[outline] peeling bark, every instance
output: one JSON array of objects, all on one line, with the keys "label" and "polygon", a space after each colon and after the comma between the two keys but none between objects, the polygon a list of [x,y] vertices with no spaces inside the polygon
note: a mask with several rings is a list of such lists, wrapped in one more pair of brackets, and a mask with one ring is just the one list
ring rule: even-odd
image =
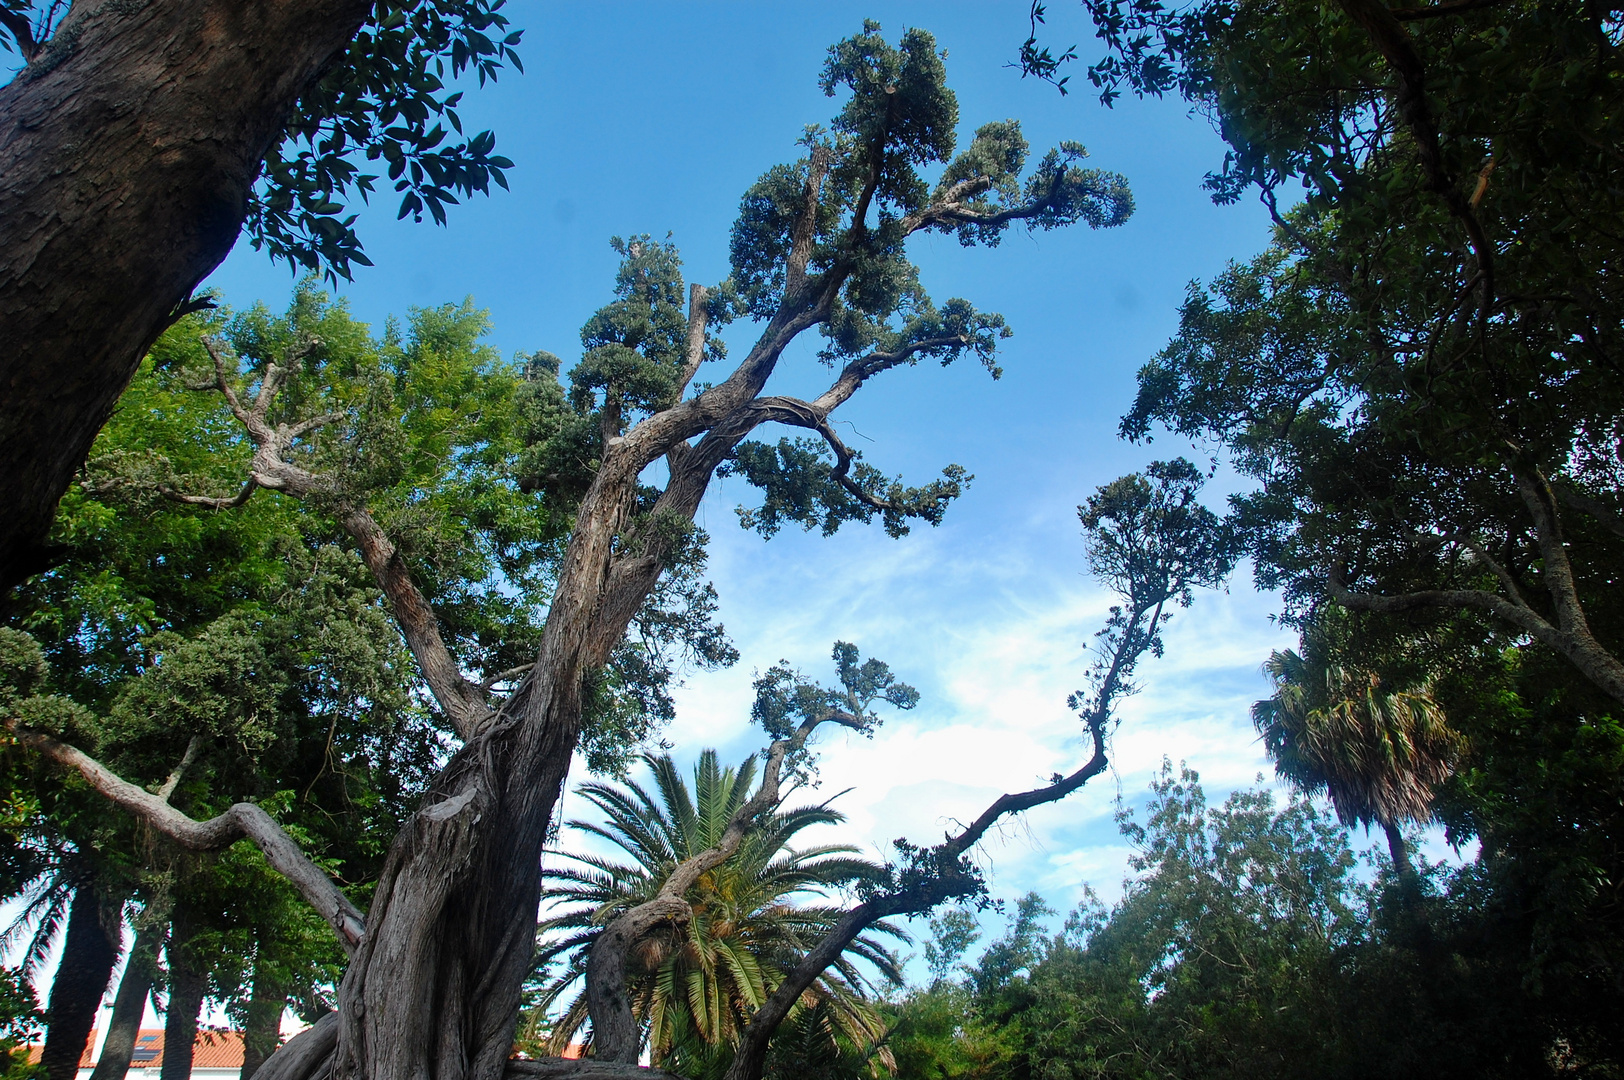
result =
[{"label": "peeling bark", "polygon": [[293,103],[343,51],[372,6],[370,0],[156,0],[144,3],[80,0],[26,69],[0,90],[0,458],[9,466],[0,476],[0,591],[45,568],[53,555],[43,545],[57,503],[146,350],[237,239],[251,186]]}]

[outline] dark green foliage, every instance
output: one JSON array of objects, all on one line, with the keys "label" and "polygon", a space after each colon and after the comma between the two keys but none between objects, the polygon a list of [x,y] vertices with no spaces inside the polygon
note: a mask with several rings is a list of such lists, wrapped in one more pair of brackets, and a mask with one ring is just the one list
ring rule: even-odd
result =
[{"label": "dark green foliage", "polygon": [[[854,453],[852,483],[870,499],[859,498],[835,478],[836,458],[822,440],[784,438],[775,447],[751,440],[740,445],[733,458],[718,474],[739,476],[765,493],[760,508],[737,508],[741,525],[770,538],[787,522],[799,523],[808,530],[820,526],[823,536],[833,535],[844,522],[869,522],[878,514],[888,535],[898,539],[910,532],[909,518],[939,526],[951,501],[959,496],[972,478],[961,466],[951,465],[943,470],[944,479],[921,487],[905,487],[899,479],[889,479]],[[877,510],[873,502],[881,500],[890,505]]]}]

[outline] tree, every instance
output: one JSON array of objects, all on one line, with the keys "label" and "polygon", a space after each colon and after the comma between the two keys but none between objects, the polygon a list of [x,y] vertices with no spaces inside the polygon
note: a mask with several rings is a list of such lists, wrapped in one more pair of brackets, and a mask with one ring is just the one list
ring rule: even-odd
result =
[{"label": "tree", "polygon": [[[18,724],[17,736],[180,845],[206,851],[250,837],[332,926],[349,959],[335,1013],[286,1046],[263,1068],[281,1079],[329,1069],[342,1077],[431,1072],[441,1080],[494,1080],[507,1066],[540,892],[540,854],[569,763],[604,684],[599,680],[667,569],[692,560],[694,511],[723,462],[768,492],[756,521],[766,532],[788,521],[825,526],[880,516],[891,533],[905,532],[910,519],[936,522],[965,479],[957,469],[925,488],[908,488],[858,459],[835,434],[828,417],[871,379],[922,360],[975,356],[990,368],[1004,322],[960,299],[933,305],[903,252],[908,236],[925,230],[953,233],[967,244],[996,242],[1010,224],[1115,226],[1132,207],[1122,178],[1083,168],[1075,142],[1049,152],[1021,183],[1028,150],[1015,122],[984,124],[965,152],[953,157],[957,108],[932,37],[913,29],[894,47],[872,25],[831,50],[821,85],[847,98],[831,129],[809,132],[802,160],[771,170],[747,193],[734,234],[732,279],[724,288],[684,290],[674,249],[644,240],[627,243],[614,301],[588,323],[568,388],[538,378],[531,447],[520,471],[554,521],[569,524],[535,658],[505,698],[464,673],[408,560],[379,522],[347,462],[391,463],[388,424],[368,428],[365,408],[329,387],[303,402],[292,388],[310,342],[264,350],[250,386],[231,352],[211,342],[215,384],[252,445],[244,495],[192,497],[223,509],[263,488],[319,507],[359,551],[387,598],[424,681],[459,743],[390,850],[366,915],[257,804],[241,802],[202,822],[161,803],[58,737]],[[1000,816],[1067,795],[1103,767],[1104,717],[1094,719],[1094,763],[1037,791],[1009,795],[943,848],[920,850],[870,902],[842,921],[841,934],[967,884],[961,857]],[[755,1016],[733,1068],[758,1075],[769,1038],[800,993],[848,944],[837,935],[820,943]],[[823,357],[838,368],[829,389],[811,401],[763,393],[788,345],[814,327],[827,337]],[[732,372],[713,385],[690,386],[703,363],[721,353],[708,329],[740,314],[761,320],[761,335]],[[776,449],[744,444],[755,427],[774,422],[811,432],[822,444],[781,442]],[[475,477],[508,464],[472,456],[465,467]],[[644,478],[653,463],[665,463],[659,487]],[[558,370],[550,357],[534,358],[538,374]],[[945,163],[933,186],[918,170]]]},{"label": "tree", "polygon": [[476,70],[482,82],[516,59],[501,0],[304,0],[294,3],[176,0],[142,4],[7,0],[0,4],[0,43],[28,65],[0,90],[0,368],[0,459],[6,462],[0,498],[11,509],[0,529],[0,591],[49,566],[56,554],[43,543],[56,505],[147,349],[178,314],[208,302],[191,298],[194,288],[226,256],[246,222],[253,242],[277,256],[347,276],[352,263],[366,263],[344,203],[375,189],[362,161],[386,161],[406,214],[427,211],[443,223],[444,206],[504,178],[488,131],[444,145],[447,122],[461,135],[457,93],[447,92],[442,77]]},{"label": "tree", "polygon": [[[684,1073],[684,1051],[709,1051],[722,1059],[744,1022],[812,945],[832,928],[844,909],[815,899],[850,887],[876,870],[847,845],[823,845],[797,850],[788,845],[807,827],[845,820],[825,803],[784,809],[780,802],[725,861],[697,877],[683,897],[690,909],[685,925],[660,924],[638,938],[624,984],[652,1061]],[[747,758],[737,769],[721,769],[715,751],[705,750],[695,765],[691,792],[669,755],[644,755],[655,793],[631,782],[623,788],[599,783],[583,784],[582,795],[605,816],[605,824],[571,821],[569,826],[608,841],[631,857],[630,864],[582,854],[569,856],[581,865],[549,872],[550,902],[577,905],[559,910],[543,923],[539,963],[566,958],[565,970],[550,979],[538,1008],[548,1010],[585,976],[594,941],[619,914],[660,894],[676,867],[722,841],[728,825],[750,799],[756,778],[756,757]],[[867,961],[883,978],[901,980],[893,954],[873,936],[862,936],[817,980],[801,1010],[823,1008],[819,1019],[832,1025],[830,1036],[866,1049],[883,1035],[884,1025],[864,997],[867,982],[851,960]],[[555,1055],[577,1041],[589,1014],[584,989],[551,1025],[548,1045]],[[882,921],[873,930],[903,938],[898,929]]]},{"label": "tree", "polygon": [[1394,871],[1410,892],[1418,884],[1406,850],[1403,825],[1432,821],[1434,791],[1451,775],[1463,745],[1433,694],[1433,680],[1425,679],[1406,685],[1388,674],[1362,666],[1350,652],[1345,616],[1335,608],[1323,608],[1305,629],[1302,655],[1290,650],[1273,652],[1263,667],[1276,692],[1253,706],[1252,718],[1279,773],[1303,792],[1327,794],[1344,824],[1379,824],[1386,834]]},{"label": "tree", "polygon": [[[1391,9],[1376,0],[1345,0],[1328,9],[1197,3],[1183,8],[1105,0],[1088,3],[1108,52],[1089,72],[1103,94],[1178,92],[1211,111],[1231,149],[1207,185],[1222,202],[1256,189],[1277,220],[1270,250],[1189,293],[1177,338],[1141,372],[1139,397],[1122,426],[1128,437],[1147,438],[1157,426],[1218,441],[1261,487],[1235,503],[1262,584],[1282,588],[1296,613],[1327,597],[1358,613],[1466,615],[1555,651],[1616,702],[1624,700],[1624,664],[1605,595],[1619,555],[1619,384],[1612,370],[1624,326],[1614,266],[1619,252],[1617,126],[1621,77],[1613,7],[1581,4],[1457,3]],[[1307,190],[1299,207],[1281,212],[1276,197],[1297,181]]]}]

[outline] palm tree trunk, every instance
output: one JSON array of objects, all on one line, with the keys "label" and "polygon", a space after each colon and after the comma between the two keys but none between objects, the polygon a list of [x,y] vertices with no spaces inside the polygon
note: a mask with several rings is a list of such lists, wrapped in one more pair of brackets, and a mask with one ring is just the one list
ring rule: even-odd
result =
[{"label": "palm tree trunk", "polygon": [[124,974],[120,981],[106,1038],[90,1080],[124,1080],[130,1066],[140,1026],[154,979],[156,955],[163,936],[161,927],[150,927],[139,932],[131,949]]},{"label": "palm tree trunk", "polygon": [[251,999],[248,1007],[244,1033],[244,1060],[239,1080],[249,1080],[277,1047],[280,1034],[280,1023],[287,1000],[287,989],[273,974],[268,964],[261,960],[255,966]]},{"label": "palm tree trunk", "polygon": [[46,1016],[47,1036],[41,1059],[48,1080],[73,1080],[119,954],[119,936],[109,934],[102,920],[101,901],[91,877],[74,890],[60,964],[52,985]]},{"label": "palm tree trunk", "polygon": [[1406,906],[1412,906],[1420,897],[1421,889],[1419,876],[1410,857],[1409,851],[1400,826],[1395,823],[1383,823],[1383,828],[1389,845],[1390,855],[1397,880],[1401,899]]},{"label": "palm tree trunk", "polygon": [[206,986],[205,975],[194,963],[189,953],[191,935],[189,921],[178,913],[172,925],[168,950],[169,982],[169,998],[165,1018],[164,1043],[160,1080],[191,1080],[194,1044]]}]

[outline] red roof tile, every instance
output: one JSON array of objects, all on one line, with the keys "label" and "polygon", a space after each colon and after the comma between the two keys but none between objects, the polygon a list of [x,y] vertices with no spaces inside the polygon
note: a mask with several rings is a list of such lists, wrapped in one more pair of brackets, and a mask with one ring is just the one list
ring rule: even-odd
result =
[{"label": "red roof tile", "polygon": [[[243,1036],[241,1032],[198,1029],[193,1049],[193,1068],[241,1068],[244,1059]],[[162,1064],[164,1032],[161,1028],[139,1030],[132,1062],[132,1068],[157,1068]],[[93,1068],[96,1063],[93,1054],[97,1038],[97,1031],[93,1030],[78,1065],[80,1069]],[[37,1063],[43,1050],[41,1044],[28,1047],[30,1063]]]}]

